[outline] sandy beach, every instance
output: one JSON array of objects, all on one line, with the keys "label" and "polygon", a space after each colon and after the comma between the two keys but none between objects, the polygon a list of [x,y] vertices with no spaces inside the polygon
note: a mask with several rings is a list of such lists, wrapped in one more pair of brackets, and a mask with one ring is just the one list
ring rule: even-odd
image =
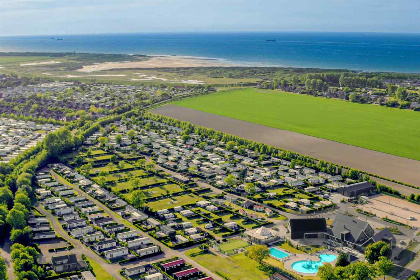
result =
[{"label": "sandy beach", "polygon": [[201,58],[196,57],[176,56],[153,56],[146,60],[127,62],[107,62],[91,65],[85,66],[77,71],[88,73],[98,71],[102,71],[116,69],[134,69],[139,68],[139,69],[162,68],[170,68],[193,67],[200,67],[233,66],[233,64],[222,60]]}]

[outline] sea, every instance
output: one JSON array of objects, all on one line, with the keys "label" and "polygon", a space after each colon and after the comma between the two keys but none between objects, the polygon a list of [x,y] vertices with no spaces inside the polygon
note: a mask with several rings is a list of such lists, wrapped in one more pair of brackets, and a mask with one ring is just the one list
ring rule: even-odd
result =
[{"label": "sea", "polygon": [[0,52],[72,52],[128,54],[188,56],[212,59],[249,66],[309,67],[313,68],[344,69],[367,71],[407,72],[420,73],[420,34],[368,33],[265,32],[246,32],[241,33],[153,33],[131,34],[81,35],[20,36],[10,37],[0,37]]}]

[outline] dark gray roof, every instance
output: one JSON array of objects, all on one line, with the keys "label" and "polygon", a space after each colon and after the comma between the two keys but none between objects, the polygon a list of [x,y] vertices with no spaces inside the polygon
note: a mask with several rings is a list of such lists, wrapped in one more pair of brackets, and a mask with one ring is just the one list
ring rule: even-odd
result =
[{"label": "dark gray roof", "polygon": [[[338,213],[340,214],[337,214],[330,228],[334,236],[339,237],[341,237],[341,233],[346,232],[350,232],[354,239],[357,241],[361,235],[365,235],[364,231],[368,226],[369,224],[367,222],[360,220],[356,218],[345,215]],[[370,236],[364,236],[367,238]]]},{"label": "dark gray roof", "polygon": [[395,246],[396,240],[396,239],[394,235],[393,235],[389,229],[390,228],[385,228],[383,229],[372,237],[372,240],[375,242],[386,240],[388,241],[392,241],[392,242]]}]

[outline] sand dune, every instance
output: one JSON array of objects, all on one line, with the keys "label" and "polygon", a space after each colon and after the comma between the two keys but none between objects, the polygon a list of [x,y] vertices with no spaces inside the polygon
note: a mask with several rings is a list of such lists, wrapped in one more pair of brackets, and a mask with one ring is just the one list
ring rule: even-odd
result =
[{"label": "sand dune", "polygon": [[232,66],[233,64],[226,62],[222,60],[199,58],[192,57],[174,56],[154,56],[146,60],[130,62],[107,62],[85,66],[77,71],[83,72],[90,73],[88,72],[102,71],[114,69],[130,69],[141,68],[145,69],[150,68],[170,68],[193,67],[201,67],[224,66]]}]

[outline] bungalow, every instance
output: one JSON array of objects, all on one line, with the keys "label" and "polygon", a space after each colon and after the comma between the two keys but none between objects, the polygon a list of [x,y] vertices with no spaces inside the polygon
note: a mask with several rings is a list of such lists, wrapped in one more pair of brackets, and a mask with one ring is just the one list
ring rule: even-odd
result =
[{"label": "bungalow", "polygon": [[104,236],[102,232],[98,231],[92,234],[88,235],[87,235],[83,237],[83,241],[86,243],[89,242],[100,241],[104,239]]},{"label": "bungalow", "polygon": [[224,223],[224,226],[230,229],[236,229],[238,228],[238,224],[235,222],[226,222],[228,223]]},{"label": "bungalow", "polygon": [[218,207],[217,207],[213,205],[209,205],[206,207],[206,211],[207,210],[211,212],[214,212],[218,210]]},{"label": "bungalow", "polygon": [[70,233],[73,237],[78,238],[91,233],[95,232],[95,228],[94,230],[92,226],[85,226],[87,227],[78,228],[71,230]]},{"label": "bungalow", "polygon": [[265,214],[269,217],[271,217],[274,213],[274,211],[269,208],[265,208]]},{"label": "bungalow", "polygon": [[180,280],[178,279],[190,278],[194,275],[197,275],[201,273],[197,268],[190,268],[185,270],[177,272],[173,274],[174,278]]},{"label": "bungalow", "polygon": [[155,273],[144,276],[144,280],[161,280],[165,279],[163,275],[161,273],[157,272],[158,273]]},{"label": "bungalow", "polygon": [[195,213],[190,210],[184,210],[180,211],[180,214],[185,217],[190,217],[195,215]]},{"label": "bungalow", "polygon": [[128,267],[124,269],[124,273],[128,276],[132,276],[145,273],[146,271],[146,266],[144,265],[133,265],[135,266]]},{"label": "bungalow", "polygon": [[56,235],[54,231],[47,231],[49,232],[45,232],[35,233],[34,236],[34,240],[40,240],[51,239],[56,237]]},{"label": "bungalow", "polygon": [[194,241],[200,241],[204,239],[205,237],[200,234],[194,234],[190,235],[190,238]]},{"label": "bungalow", "polygon": [[199,201],[195,204],[199,207],[202,207],[203,208],[211,204],[209,201]]},{"label": "bungalow", "polygon": [[72,219],[74,220],[69,220],[66,222],[68,230],[69,229],[73,229],[79,227],[85,226],[86,225],[86,221],[83,219]]},{"label": "bungalow", "polygon": [[183,243],[188,242],[188,239],[184,237],[181,235],[175,235],[175,238],[178,243]]},{"label": "bungalow", "polygon": [[158,221],[152,218],[148,218],[146,221],[148,225],[153,226],[151,227],[156,227],[161,225],[162,224]]},{"label": "bungalow", "polygon": [[116,258],[123,257],[127,256],[128,254],[129,253],[127,248],[125,247],[118,247],[104,252],[103,253],[106,259],[112,259]]},{"label": "bungalow", "polygon": [[129,238],[136,237],[138,236],[138,232],[134,230],[130,230],[132,231],[118,233],[116,236],[119,241],[124,241]]},{"label": "bungalow", "polygon": [[185,260],[181,259],[176,260],[172,261],[162,264],[161,265],[165,272],[169,270],[175,269],[176,268],[185,266]]},{"label": "bungalow", "polygon": [[115,240],[111,239],[108,239],[101,241],[93,245],[94,249],[98,251],[106,250],[117,246],[117,242]]},{"label": "bungalow", "polygon": [[256,205],[253,206],[253,210],[259,212],[264,212],[265,209],[264,206],[254,204]]},{"label": "bungalow", "polygon": [[144,245],[148,245],[152,243],[149,237],[140,237],[133,240],[127,241],[127,246],[130,250],[131,249],[137,248]]},{"label": "bungalow", "polygon": [[148,255],[155,254],[159,252],[160,252],[160,247],[155,245],[153,246],[148,247],[141,249],[140,249],[136,251],[140,257],[146,256]]},{"label": "bungalow", "polygon": [[71,254],[69,255],[65,255],[56,257],[52,257],[52,260],[51,258],[53,268],[56,273],[70,272],[75,271],[81,270],[81,268],[85,266],[81,263],[79,263],[75,254]]},{"label": "bungalow", "polygon": [[118,225],[113,225],[106,227],[103,228],[104,231],[110,234],[117,232],[118,232],[125,229],[125,226],[122,224],[116,224]]},{"label": "bungalow", "polygon": [[181,222],[181,226],[183,229],[187,229],[193,227],[193,226],[191,222],[183,222],[182,224]]}]

